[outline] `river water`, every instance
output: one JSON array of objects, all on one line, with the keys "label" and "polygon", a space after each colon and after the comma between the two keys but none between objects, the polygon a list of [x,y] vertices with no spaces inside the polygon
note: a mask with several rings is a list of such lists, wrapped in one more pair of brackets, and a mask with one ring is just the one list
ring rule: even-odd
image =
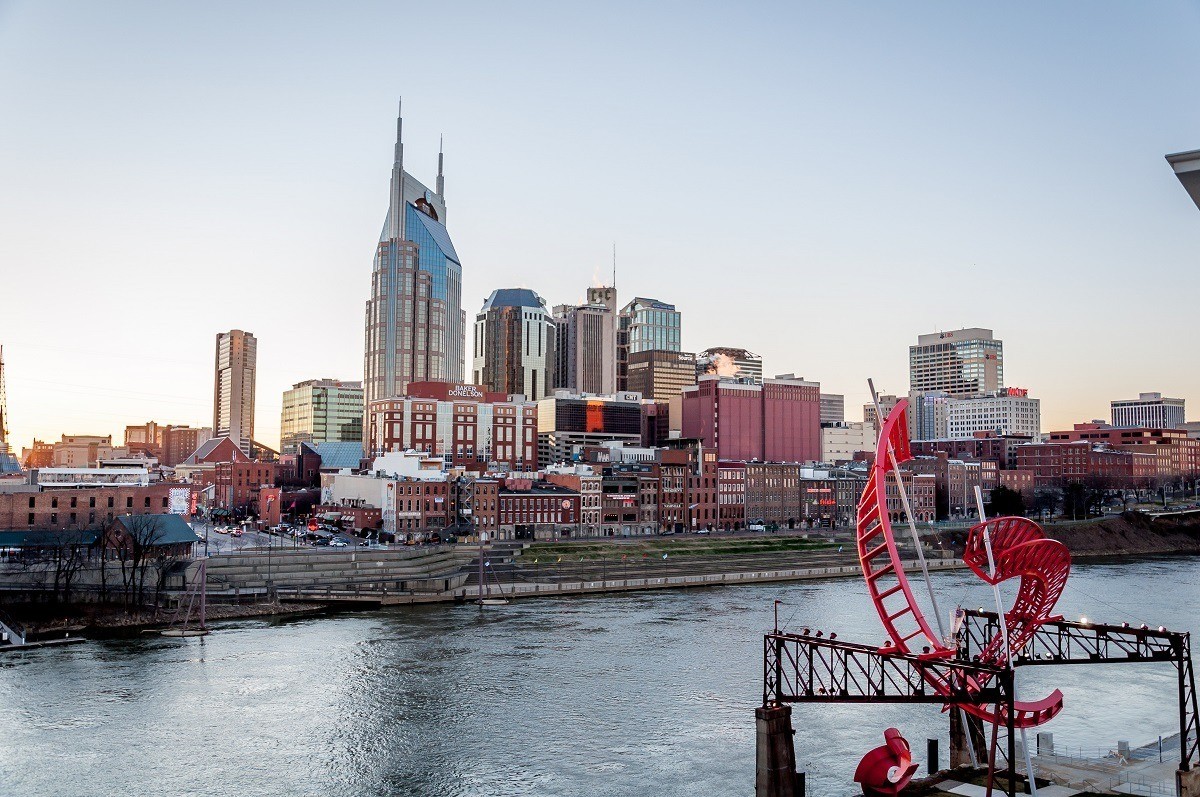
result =
[{"label": "river water", "polygon": [[[846,640],[883,642],[861,580],[843,580],[516,602],[508,607],[433,606],[271,623],[250,620],[222,624],[206,639],[138,638],[39,650],[0,658],[0,794],[10,797],[169,795],[471,796],[482,795],[751,795],[754,781],[754,707],[761,702],[762,634],[772,624],[772,600],[780,598],[783,624],[833,630]],[[1049,726],[1059,747],[1114,748],[1119,737],[1140,744],[1177,730],[1174,669],[1168,664],[1032,668],[1017,680],[1022,697],[1038,698],[1057,685],[1066,695],[1066,709]],[[1077,566],[1058,608],[1067,616],[1200,630],[1200,579],[1195,558]],[[862,754],[882,742],[881,730],[894,724],[909,738],[924,768],[924,739],[938,735],[946,765],[947,720],[935,707],[865,706],[796,706],[797,754],[816,796],[858,794],[850,775]],[[968,572],[934,574],[941,605],[992,606],[991,593]]]}]

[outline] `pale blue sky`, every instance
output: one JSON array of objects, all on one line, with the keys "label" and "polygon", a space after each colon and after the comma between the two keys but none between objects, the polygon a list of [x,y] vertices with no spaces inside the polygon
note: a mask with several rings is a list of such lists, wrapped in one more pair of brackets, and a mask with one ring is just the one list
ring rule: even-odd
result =
[{"label": "pale blue sky", "polygon": [[6,353],[14,444],[71,433],[114,433],[143,421],[211,423],[213,338],[218,330],[241,327],[259,336],[258,438],[277,441],[281,390],[314,376],[361,379],[363,314],[374,246],[386,207],[396,99],[404,95],[407,167],[432,182],[439,134],[445,134],[449,226],[464,264],[464,303],[470,317],[494,287],[529,286],[553,304],[578,300],[595,275],[607,276],[615,239],[621,301],[638,294],[675,302],[684,313],[683,346],[740,345],[763,354],[767,373],[796,372],[847,395],[848,417],[857,418],[868,375],[889,393],[907,390],[907,347],[919,333],[969,326],[992,327],[1005,342],[1008,382],[1042,398],[1044,429],[1107,415],[1108,400],[1153,390],[1188,398],[1192,418],[1200,416],[1196,321],[1200,217],[1162,158],[1165,153],[1200,147],[1200,3],[595,4],[0,2],[0,338]]}]

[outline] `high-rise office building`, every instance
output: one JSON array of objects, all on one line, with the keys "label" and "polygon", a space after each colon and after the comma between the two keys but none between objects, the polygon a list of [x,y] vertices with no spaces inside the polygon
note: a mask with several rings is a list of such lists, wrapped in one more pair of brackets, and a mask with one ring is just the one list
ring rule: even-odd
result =
[{"label": "high-rise office building", "polygon": [[540,400],[537,407],[538,461],[540,467],[573,460],[582,448],[615,441],[634,446],[640,445],[642,434],[642,403],[639,394],[623,392],[608,396],[581,396],[566,390],[556,390],[553,394]]},{"label": "high-rise office building", "polygon": [[845,423],[845,398],[843,394],[836,394],[821,392],[820,397],[820,419],[822,424]]},{"label": "high-rise office building", "polygon": [[990,432],[1000,436],[1026,436],[1036,441],[1040,439],[1040,399],[1028,397],[1028,391],[1022,388],[1006,388],[993,394],[962,399],[951,399],[947,402],[946,423],[946,432],[938,436],[953,439],[965,438],[981,432]]},{"label": "high-rise office building", "polygon": [[283,393],[281,417],[281,452],[287,454],[297,453],[300,443],[351,442],[358,443],[363,440],[363,428],[364,408],[362,383],[329,379],[317,379],[298,383]]},{"label": "high-rise office building", "polygon": [[531,402],[544,398],[552,388],[555,335],[555,326],[541,297],[533,291],[524,288],[494,290],[475,318],[473,364],[474,383],[492,392],[526,396]]},{"label": "high-rise office building", "polygon": [[254,432],[254,421],[257,342],[253,334],[236,329],[225,333],[218,333],[216,337],[213,432],[215,437],[229,437],[244,453],[249,454]]},{"label": "high-rise office building", "polygon": [[887,418],[900,401],[898,396],[890,394],[878,395],[879,410],[882,414],[882,418],[878,417],[875,404],[873,402],[869,402],[863,405],[863,419],[864,423],[872,424],[878,429]]},{"label": "high-rise office building", "polygon": [[932,391],[944,391],[953,398],[966,398],[999,391],[1004,386],[1003,358],[1003,342],[994,338],[992,330],[977,328],[968,328],[919,336],[917,345],[910,346],[910,393],[922,394]]},{"label": "high-rise office building", "polygon": [[1112,425],[1116,427],[1137,427],[1175,429],[1181,428],[1185,421],[1185,400],[1180,398],[1164,398],[1160,392],[1140,393],[1138,399],[1114,400],[1110,402]]},{"label": "high-rise office building", "polygon": [[617,375],[618,391],[627,390],[628,363],[631,354],[647,350],[680,351],[681,315],[674,305],[649,298],[637,297],[630,302],[619,312],[617,334]]},{"label": "high-rise office building", "polygon": [[578,393],[610,394],[616,391],[617,365],[616,345],[617,339],[617,321],[616,288],[607,286],[588,288],[586,304],[577,306],[559,305],[554,308],[554,322],[556,326],[555,360],[552,381],[554,387],[568,389]]},{"label": "high-rise office building", "polygon": [[761,356],[742,348],[734,347],[710,347],[696,355],[697,376],[707,375],[715,375],[725,378],[733,378],[747,383],[761,385],[763,381],[763,366]]},{"label": "high-rise office building", "polygon": [[937,440],[949,437],[949,412],[952,399],[945,391],[931,391],[924,393],[913,393],[909,395],[910,409],[909,413],[910,425],[910,435],[911,439],[930,440]]},{"label": "high-rise office building", "polygon": [[696,383],[696,356],[691,353],[653,349],[630,354],[627,366],[627,381],[628,391],[641,393],[644,398],[657,402],[668,402],[679,397],[684,388]]},{"label": "high-rise office building", "polygon": [[436,191],[429,189],[405,170],[401,117],[398,121],[388,211],[374,257],[370,299],[366,302],[364,369],[364,402],[405,394],[409,382],[430,380],[463,381],[466,323],[461,300],[461,263],[446,228],[442,154],[439,155]]}]

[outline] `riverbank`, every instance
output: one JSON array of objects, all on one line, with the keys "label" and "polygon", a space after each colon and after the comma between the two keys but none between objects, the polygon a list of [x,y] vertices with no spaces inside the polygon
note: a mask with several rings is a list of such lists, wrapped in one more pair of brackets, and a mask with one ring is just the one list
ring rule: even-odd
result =
[{"label": "riverbank", "polygon": [[1125,513],[1118,516],[1086,522],[1049,526],[1046,530],[1049,536],[1065,543],[1075,557],[1092,558],[1133,555],[1166,554],[1200,554],[1200,517],[1164,518],[1152,519],[1140,513]]},{"label": "riverbank", "polygon": [[[24,625],[30,641],[73,635],[95,638],[120,637],[166,627],[170,622],[173,612],[164,610],[154,610],[125,612],[122,608],[93,604],[60,606],[26,605],[6,606],[5,610]],[[206,622],[263,617],[290,618],[324,613],[330,607],[320,602],[264,603],[209,604],[206,609]]]}]

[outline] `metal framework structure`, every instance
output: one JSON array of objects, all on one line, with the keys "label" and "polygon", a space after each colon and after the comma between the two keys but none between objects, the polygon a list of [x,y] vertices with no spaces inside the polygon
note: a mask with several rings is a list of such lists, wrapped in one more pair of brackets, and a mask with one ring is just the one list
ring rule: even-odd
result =
[{"label": "metal framework structure", "polygon": [[807,629],[801,634],[771,632],[764,636],[763,706],[797,703],[920,703],[978,709],[987,704],[1003,707],[1003,727],[1007,730],[1008,795],[1016,795],[1015,746],[1016,740],[1014,674],[1012,669],[960,658],[931,654],[904,653],[812,634]]},{"label": "metal framework structure", "polygon": [[[1187,771],[1200,763],[1200,711],[1190,650],[1190,633],[1164,629],[1067,620],[1056,618],[1042,624],[1014,655],[1014,666],[1040,666],[1070,664],[1129,663],[1172,663],[1176,669],[1178,682],[1178,713],[1180,737],[1180,771]],[[960,633],[958,655],[960,659],[974,661],[999,629],[999,618],[995,612],[968,610]]]},{"label": "metal framework structure", "polygon": [[[891,525],[887,501],[889,472],[896,477],[896,486],[923,569],[925,565],[903,482],[899,477],[899,463],[911,458],[905,417],[908,403],[901,399],[882,426],[874,463],[858,506],[857,549],[868,591],[888,637],[882,647],[838,641],[835,634],[783,633],[778,628],[764,636],[763,707],[800,703],[941,703],[946,710],[959,709],[993,725],[992,751],[989,763],[989,795],[999,730],[1007,730],[1008,794],[1015,795],[1015,732],[1046,723],[1063,708],[1063,695],[1057,689],[1041,700],[1029,702],[1016,700],[1015,666],[1113,662],[1172,662],[1178,672],[1181,773],[1191,769],[1200,754],[1200,717],[1187,633],[1064,620],[1052,613],[1070,572],[1070,554],[1062,543],[1046,538],[1040,526],[1024,518],[993,518],[972,527],[962,558],[980,579],[992,586],[1000,610],[999,582],[1018,579],[1015,604],[1002,615],[981,610],[961,612],[962,625],[947,634],[926,572],[925,584],[939,630],[935,633],[916,600],[904,570]],[[1026,746],[1026,768],[1032,770]]]},{"label": "metal framework structure", "polygon": [[[919,645],[932,656],[953,657],[956,649],[948,634],[934,631],[916,600],[904,570],[891,525],[887,503],[887,475],[894,472],[906,516],[912,516],[898,471],[900,463],[911,459],[906,420],[907,401],[900,400],[881,428],[876,457],[858,506],[857,547],[867,588],[888,637],[887,649],[906,655]],[[1024,518],[997,518],[972,528],[963,559],[982,580],[994,585],[1008,579],[1019,579],[1016,601],[1005,624],[979,653],[981,662],[1004,667],[1010,645],[1019,648],[1049,616],[1066,582],[1070,566],[1070,554],[1062,543],[1047,539],[1038,525]],[[1055,716],[1062,708],[1062,694],[1057,690],[1039,701],[1016,701],[1009,707],[974,702],[963,705],[963,709],[993,725],[1008,724],[1007,710],[1015,711],[1014,722],[1018,728],[1037,727]],[[946,696],[956,686],[942,682],[928,671],[924,676],[933,689]],[[978,682],[966,682],[967,689],[981,689],[991,675]],[[940,617],[932,590],[930,596],[936,617]],[[914,539],[917,531],[909,523]]]}]

